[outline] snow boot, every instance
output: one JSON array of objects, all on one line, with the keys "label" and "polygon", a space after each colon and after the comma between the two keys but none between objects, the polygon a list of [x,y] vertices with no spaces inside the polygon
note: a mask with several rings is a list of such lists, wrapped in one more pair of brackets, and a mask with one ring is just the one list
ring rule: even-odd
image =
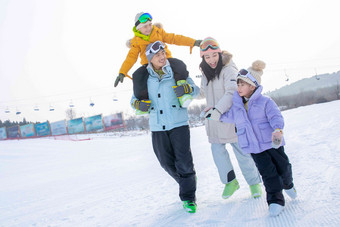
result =
[{"label": "snow boot", "polygon": [[260,184],[254,184],[256,185],[252,185],[250,186],[251,194],[253,198],[257,198],[261,197],[262,193],[262,190]]},{"label": "snow boot", "polygon": [[296,199],[297,195],[297,193],[295,187],[294,186],[290,189],[285,189],[286,194],[292,199]]},{"label": "snow boot", "polygon": [[[189,94],[184,94],[184,95],[178,98],[180,103],[181,107],[186,108],[187,108],[193,99],[191,95]],[[187,84],[186,80],[179,80],[178,82],[177,80],[177,85],[179,86],[185,84]]]},{"label": "snow boot", "polygon": [[187,201],[183,201],[183,208],[189,213],[194,213],[196,212],[196,208],[197,206],[195,202],[194,201],[186,200]]},{"label": "snow boot", "polygon": [[226,199],[233,195],[234,192],[239,189],[239,184],[236,178],[230,182],[226,184],[222,195],[222,198]]},{"label": "snow boot", "polygon": [[284,207],[284,206],[274,203],[271,203],[269,206],[269,215],[273,217],[276,216],[278,216],[282,211]]}]

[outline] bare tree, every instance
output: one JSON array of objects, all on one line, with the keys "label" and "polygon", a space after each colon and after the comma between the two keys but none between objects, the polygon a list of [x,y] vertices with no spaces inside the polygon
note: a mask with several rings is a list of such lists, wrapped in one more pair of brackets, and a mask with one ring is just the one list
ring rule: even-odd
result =
[{"label": "bare tree", "polygon": [[75,108],[70,108],[65,111],[66,115],[66,119],[71,120],[75,118],[76,118],[76,113],[74,109]]}]

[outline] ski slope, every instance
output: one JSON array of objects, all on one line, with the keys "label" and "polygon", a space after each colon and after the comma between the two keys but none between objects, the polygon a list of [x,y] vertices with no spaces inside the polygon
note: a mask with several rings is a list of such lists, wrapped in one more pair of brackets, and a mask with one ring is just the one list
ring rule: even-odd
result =
[{"label": "ski slope", "polygon": [[340,101],[326,103],[297,108],[283,112],[286,123],[284,134],[287,142],[286,151],[292,164],[294,181],[299,197],[293,201],[286,195],[286,207],[278,217],[269,217],[265,196],[258,199],[251,198],[249,188],[240,171],[233,153],[230,153],[241,188],[230,198],[225,200],[220,197],[224,186],[220,182],[213,160],[204,127],[191,128],[191,143],[198,180],[197,195],[198,211],[194,214],[187,213],[182,209],[178,194],[178,187],[174,180],[168,176],[158,163],[153,153],[150,134],[135,135],[123,134],[119,136],[111,134],[89,135],[93,139],[79,142],[48,139],[35,139],[0,141],[0,227],[77,226],[276,226],[340,226]]}]

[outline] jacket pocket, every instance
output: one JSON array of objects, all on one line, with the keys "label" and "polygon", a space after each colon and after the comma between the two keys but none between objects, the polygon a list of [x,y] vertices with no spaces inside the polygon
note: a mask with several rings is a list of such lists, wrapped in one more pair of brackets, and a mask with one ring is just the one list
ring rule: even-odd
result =
[{"label": "jacket pocket", "polygon": [[258,125],[262,140],[261,142],[266,143],[271,142],[272,138],[272,131],[273,131],[269,123],[262,123]]},{"label": "jacket pocket", "polygon": [[173,123],[177,123],[184,122],[188,120],[188,115],[186,109],[182,108],[177,105],[173,104],[172,106],[171,104],[171,115]]},{"label": "jacket pocket", "polygon": [[238,143],[241,148],[245,148],[249,146],[249,141],[246,133],[246,129],[244,128],[237,128]]},{"label": "jacket pocket", "polygon": [[157,112],[153,107],[150,109],[150,114],[149,118],[150,126],[152,125],[153,126],[158,125],[159,122]]}]

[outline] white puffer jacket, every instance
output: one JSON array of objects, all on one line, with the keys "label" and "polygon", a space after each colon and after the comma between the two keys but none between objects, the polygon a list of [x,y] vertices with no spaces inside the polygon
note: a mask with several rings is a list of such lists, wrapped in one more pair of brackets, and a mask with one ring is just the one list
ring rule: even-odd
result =
[{"label": "white puffer jacket", "polygon": [[[222,59],[223,67],[220,73],[219,78],[216,77],[215,79],[210,81],[207,86],[207,79],[202,70],[202,77],[200,90],[200,94],[199,98],[206,98],[207,106],[215,107],[217,109],[222,113],[228,111],[232,105],[232,98],[234,93],[237,89],[236,77],[238,73],[238,69],[232,60],[232,55],[226,51],[223,51],[222,54],[223,58]],[[237,136],[235,132],[235,125],[233,124],[220,122],[206,119],[205,122],[206,131],[209,139],[209,143],[232,143],[237,142]]]}]

